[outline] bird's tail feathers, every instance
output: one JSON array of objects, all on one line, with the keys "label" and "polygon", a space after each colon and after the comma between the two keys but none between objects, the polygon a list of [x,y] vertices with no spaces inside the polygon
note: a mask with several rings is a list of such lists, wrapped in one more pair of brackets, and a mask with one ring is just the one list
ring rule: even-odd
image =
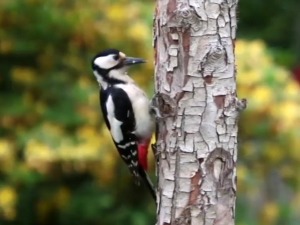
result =
[{"label": "bird's tail feathers", "polygon": [[140,166],[139,169],[140,176],[149,190],[151,195],[155,201],[156,203],[156,190],[149,176],[145,170]]}]

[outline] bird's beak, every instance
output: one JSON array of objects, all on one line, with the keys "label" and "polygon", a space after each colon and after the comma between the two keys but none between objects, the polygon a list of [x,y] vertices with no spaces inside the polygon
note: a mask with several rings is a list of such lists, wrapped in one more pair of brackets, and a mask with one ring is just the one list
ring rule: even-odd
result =
[{"label": "bird's beak", "polygon": [[131,57],[126,57],[123,62],[124,65],[129,66],[137,64],[144,63],[146,62],[144,59]]}]

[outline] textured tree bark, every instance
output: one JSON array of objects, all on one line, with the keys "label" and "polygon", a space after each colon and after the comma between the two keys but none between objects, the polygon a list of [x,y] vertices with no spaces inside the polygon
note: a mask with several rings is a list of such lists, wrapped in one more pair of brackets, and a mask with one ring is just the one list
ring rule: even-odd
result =
[{"label": "textured tree bark", "polygon": [[236,184],[237,138],[237,118],[240,110],[246,107],[246,101],[239,101],[236,96],[234,42],[236,31],[236,16],[237,0],[157,0],[154,35],[154,44],[156,51],[155,71],[156,75],[156,99],[155,103],[160,113],[158,120],[157,144],[156,148],[158,160],[158,225],[183,225],[187,224],[198,225],[230,225],[234,224],[235,212]]}]

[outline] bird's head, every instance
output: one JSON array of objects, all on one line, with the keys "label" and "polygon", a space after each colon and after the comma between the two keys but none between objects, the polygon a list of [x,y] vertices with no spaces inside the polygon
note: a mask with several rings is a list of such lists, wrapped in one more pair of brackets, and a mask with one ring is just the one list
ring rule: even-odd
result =
[{"label": "bird's head", "polygon": [[130,79],[127,75],[127,71],[130,66],[142,63],[145,63],[145,60],[140,58],[128,57],[122,52],[118,50],[114,49],[109,49],[104,51],[103,51],[98,54],[93,58],[92,62],[92,66],[94,74],[101,85],[105,83],[109,84],[111,83],[126,83],[127,80]]}]

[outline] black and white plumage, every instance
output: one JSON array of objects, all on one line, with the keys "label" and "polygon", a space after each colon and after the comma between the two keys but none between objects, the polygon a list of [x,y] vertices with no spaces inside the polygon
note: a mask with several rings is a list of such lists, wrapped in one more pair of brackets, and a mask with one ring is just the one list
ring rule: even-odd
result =
[{"label": "black and white plumage", "polygon": [[151,191],[152,196],[155,198],[156,194],[152,184],[145,170],[147,169],[147,151],[153,131],[154,124],[150,108],[149,101],[143,90],[138,87],[133,80],[127,74],[127,70],[129,66],[145,62],[144,59],[128,57],[123,53],[115,49],[109,49],[98,54],[93,58],[92,63],[93,72],[100,86],[100,104],[104,119],[107,126],[111,133],[112,138],[121,157],[137,180],[143,179]]}]

